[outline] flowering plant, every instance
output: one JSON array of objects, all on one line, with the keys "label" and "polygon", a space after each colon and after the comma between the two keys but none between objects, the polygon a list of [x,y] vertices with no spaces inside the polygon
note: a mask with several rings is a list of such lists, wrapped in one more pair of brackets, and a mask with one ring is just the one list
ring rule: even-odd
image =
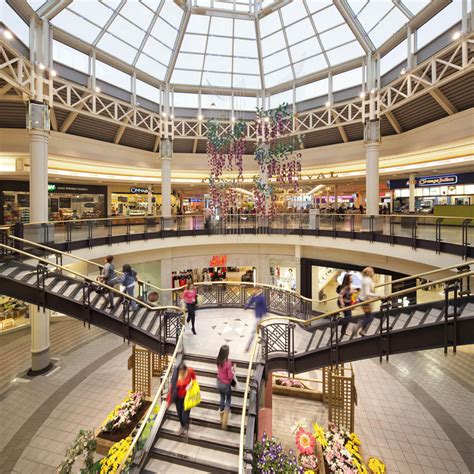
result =
[{"label": "flowering plant", "polygon": [[367,463],[368,467],[372,474],[384,474],[386,470],[385,465],[381,460],[375,457],[370,457]]},{"label": "flowering plant", "polygon": [[257,442],[255,446],[254,457],[254,471],[263,474],[283,473],[290,474],[303,474],[304,470],[299,464],[291,449],[287,455],[283,450],[282,445],[274,438],[270,438],[264,433],[261,441]]},{"label": "flowering plant", "polygon": [[102,424],[100,430],[102,432],[109,432],[121,430],[131,424],[135,415],[139,412],[144,402],[145,393],[141,392],[129,392],[129,394],[125,400],[114,408],[109,414]]},{"label": "flowering plant", "polygon": [[132,441],[132,437],[130,436],[114,444],[110,449],[106,457],[100,460],[100,474],[116,473],[119,467],[125,459],[125,457],[131,445]]},{"label": "flowering plant", "polygon": [[296,433],[295,437],[296,443],[297,448],[300,454],[312,455],[314,453],[315,443],[315,439],[313,435],[302,428],[300,428]]},{"label": "flowering plant", "polygon": [[67,450],[65,459],[58,468],[58,472],[61,474],[71,474],[74,465],[79,457],[83,456],[83,467],[78,471],[82,474],[96,472],[94,461],[94,453],[96,449],[96,441],[93,433],[91,430],[83,431],[85,430],[80,430],[72,445]]},{"label": "flowering plant", "polygon": [[284,386],[286,387],[303,388],[307,388],[302,382],[296,379],[288,378],[276,378],[275,382],[277,386],[278,385]]},{"label": "flowering plant", "polygon": [[299,457],[299,462],[300,464],[303,469],[312,471],[316,471],[318,467],[318,460],[315,454],[308,455],[306,454],[301,454]]}]

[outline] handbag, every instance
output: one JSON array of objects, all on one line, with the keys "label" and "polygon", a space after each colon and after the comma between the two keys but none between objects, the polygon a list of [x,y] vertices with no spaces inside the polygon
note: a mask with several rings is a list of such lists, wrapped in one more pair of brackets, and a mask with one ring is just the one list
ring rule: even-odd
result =
[{"label": "handbag", "polygon": [[199,384],[196,380],[193,380],[189,388],[186,393],[184,401],[184,411],[188,411],[201,403],[201,396]]}]

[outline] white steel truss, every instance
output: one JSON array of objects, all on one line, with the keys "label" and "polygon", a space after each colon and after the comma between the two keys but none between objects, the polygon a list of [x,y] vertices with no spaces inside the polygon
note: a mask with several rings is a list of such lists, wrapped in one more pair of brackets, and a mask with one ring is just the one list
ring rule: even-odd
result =
[{"label": "white steel truss", "polygon": [[[205,121],[197,119],[163,117],[163,114],[152,112],[124,101],[57,77],[44,77],[42,81],[44,88],[44,97],[51,107],[65,110],[78,115],[85,115],[113,123],[121,127],[137,129],[159,137],[166,133],[168,137],[194,140],[206,138],[207,126]],[[386,115],[391,124],[394,120],[392,111],[424,94],[431,93],[441,86],[469,72],[474,70],[474,34],[455,41],[429,59],[375,93],[377,117]],[[296,114],[284,132],[289,135],[299,135],[330,128],[339,128],[356,123],[363,124],[366,120],[369,108],[369,99],[358,97],[345,102],[339,102]],[[34,68],[32,64],[6,42],[0,39],[0,79],[6,83],[3,87],[0,81],[0,92],[4,94],[0,101],[9,100],[27,100],[34,97],[35,80],[41,72]],[[249,120],[246,124],[246,140],[253,141],[257,139],[255,123]],[[229,120],[219,120],[222,132],[228,131],[234,124]],[[6,95],[13,88],[18,95]],[[397,134],[401,132],[400,127],[396,127]]]}]

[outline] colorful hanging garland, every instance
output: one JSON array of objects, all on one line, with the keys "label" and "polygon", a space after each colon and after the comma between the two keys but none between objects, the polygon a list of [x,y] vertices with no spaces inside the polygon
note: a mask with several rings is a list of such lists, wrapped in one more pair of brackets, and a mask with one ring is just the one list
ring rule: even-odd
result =
[{"label": "colorful hanging garland", "polygon": [[298,177],[301,171],[301,154],[297,150],[301,149],[302,136],[292,138],[285,137],[285,133],[291,129],[292,114],[288,111],[288,103],[283,103],[274,110],[267,112],[257,107],[256,127],[258,140],[254,154],[254,158],[258,163],[260,170],[260,176],[254,176],[254,195],[256,211],[259,216],[273,218],[276,214],[276,204],[275,187],[271,185],[272,181],[282,185],[291,185],[296,191],[299,186]]},{"label": "colorful hanging garland", "polygon": [[215,215],[218,211],[223,220],[226,220],[228,214],[230,209],[236,202],[235,179],[230,181],[223,178],[224,171],[233,171],[235,166],[237,173],[237,181],[243,180],[243,155],[245,151],[245,142],[244,138],[246,125],[243,120],[237,121],[227,132],[223,132],[216,120],[212,119],[207,122],[207,146],[208,164],[210,169],[209,186],[209,191],[211,197],[210,208]]}]

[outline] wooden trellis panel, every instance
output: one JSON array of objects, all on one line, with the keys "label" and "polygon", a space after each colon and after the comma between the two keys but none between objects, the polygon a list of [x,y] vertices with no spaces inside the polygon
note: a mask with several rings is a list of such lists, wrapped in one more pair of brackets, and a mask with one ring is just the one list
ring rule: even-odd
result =
[{"label": "wooden trellis panel", "polygon": [[353,372],[348,375],[340,375],[330,370],[328,373],[328,382],[329,387],[328,394],[328,417],[329,421],[352,432],[354,431],[355,406],[356,400],[356,395]]},{"label": "wooden trellis panel", "polygon": [[134,344],[133,349],[133,356],[132,379],[132,390],[144,392],[149,397],[151,397],[152,368],[151,355],[150,350],[138,348]]},{"label": "wooden trellis panel", "polygon": [[161,355],[153,352],[152,355],[152,375],[155,376],[161,376],[166,369],[167,369],[168,363],[168,355],[166,354]]},{"label": "wooden trellis panel", "polygon": [[322,370],[323,383],[322,386],[322,402],[328,404],[329,400],[330,380],[329,382],[330,373],[343,376],[344,374],[344,365],[340,363],[340,365],[324,367]]}]

